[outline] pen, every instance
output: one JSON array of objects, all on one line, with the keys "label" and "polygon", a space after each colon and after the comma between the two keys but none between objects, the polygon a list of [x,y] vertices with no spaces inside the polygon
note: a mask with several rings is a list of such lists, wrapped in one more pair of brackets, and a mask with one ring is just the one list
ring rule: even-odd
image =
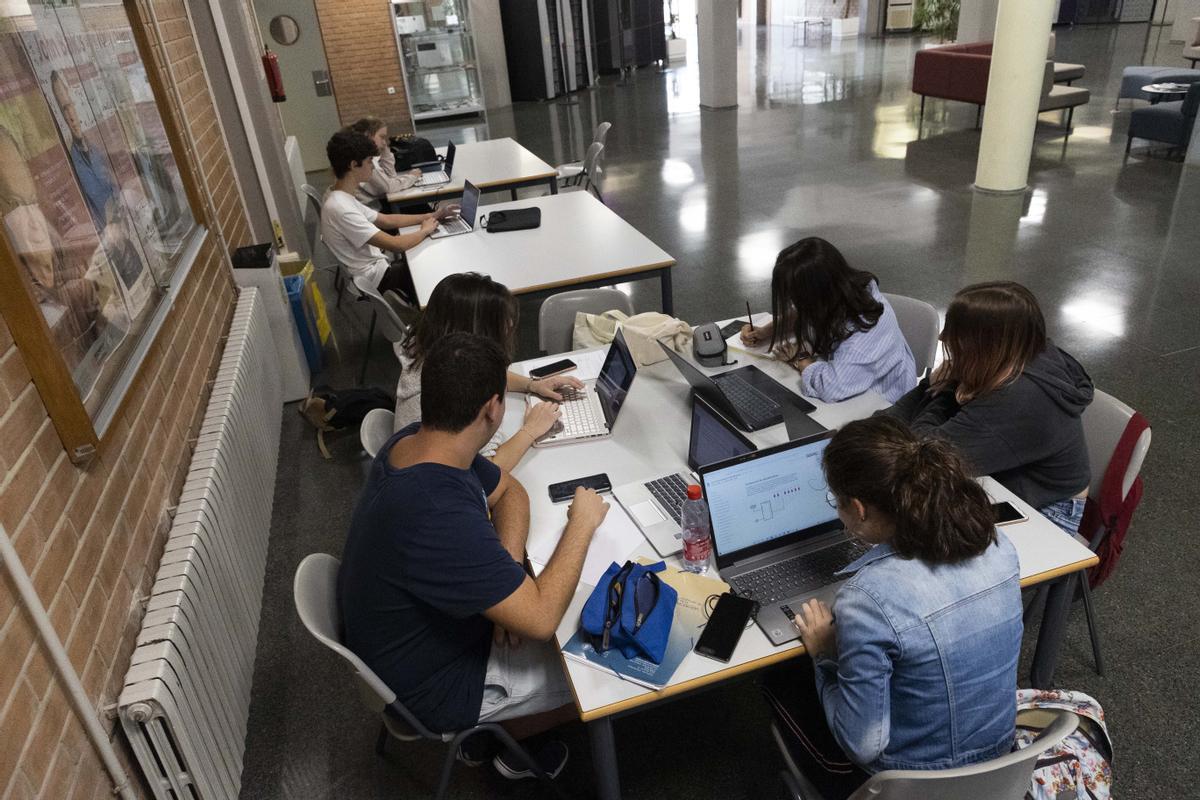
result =
[{"label": "pen", "polygon": [[748,320],[751,331],[755,330],[753,323],[752,315],[749,302],[746,299],[746,307]]}]

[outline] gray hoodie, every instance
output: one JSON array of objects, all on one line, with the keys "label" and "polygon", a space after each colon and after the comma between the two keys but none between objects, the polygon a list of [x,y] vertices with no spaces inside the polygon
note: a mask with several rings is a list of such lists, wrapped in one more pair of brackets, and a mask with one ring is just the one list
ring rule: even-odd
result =
[{"label": "gray hoodie", "polygon": [[990,475],[1034,507],[1039,508],[1076,496],[1090,484],[1089,460],[1080,415],[1093,399],[1093,383],[1083,367],[1069,354],[1048,342],[1046,349],[1031,361],[1015,381],[959,406],[950,390],[929,396],[927,378],[884,412],[908,422],[915,432],[935,435],[954,443],[977,475]]}]

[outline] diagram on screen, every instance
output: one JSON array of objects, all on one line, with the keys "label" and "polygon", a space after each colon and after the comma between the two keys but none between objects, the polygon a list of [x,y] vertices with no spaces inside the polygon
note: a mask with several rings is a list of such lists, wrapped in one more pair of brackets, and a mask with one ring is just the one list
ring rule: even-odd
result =
[{"label": "diagram on screen", "polygon": [[754,515],[754,523],[760,523],[767,522],[773,520],[784,508],[784,502],[782,496],[776,494],[770,498],[757,503],[751,504],[751,510]]}]

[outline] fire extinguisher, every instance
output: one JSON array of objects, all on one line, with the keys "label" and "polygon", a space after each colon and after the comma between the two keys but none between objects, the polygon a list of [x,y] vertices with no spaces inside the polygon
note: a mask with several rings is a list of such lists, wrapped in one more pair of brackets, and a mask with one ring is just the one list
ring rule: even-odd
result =
[{"label": "fire extinguisher", "polygon": [[264,47],[265,52],[262,58],[262,63],[273,102],[281,102],[286,101],[286,95],[278,62],[276,55],[268,47]]}]

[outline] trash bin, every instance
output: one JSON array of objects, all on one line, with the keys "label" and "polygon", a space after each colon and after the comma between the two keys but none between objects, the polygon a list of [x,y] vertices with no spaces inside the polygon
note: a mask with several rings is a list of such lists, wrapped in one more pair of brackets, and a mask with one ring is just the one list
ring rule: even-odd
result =
[{"label": "trash bin", "polygon": [[320,371],[322,366],[322,350],[313,312],[306,301],[304,276],[299,275],[283,277],[284,282],[290,304],[296,321],[301,343],[309,366],[310,372],[314,374]]}]

